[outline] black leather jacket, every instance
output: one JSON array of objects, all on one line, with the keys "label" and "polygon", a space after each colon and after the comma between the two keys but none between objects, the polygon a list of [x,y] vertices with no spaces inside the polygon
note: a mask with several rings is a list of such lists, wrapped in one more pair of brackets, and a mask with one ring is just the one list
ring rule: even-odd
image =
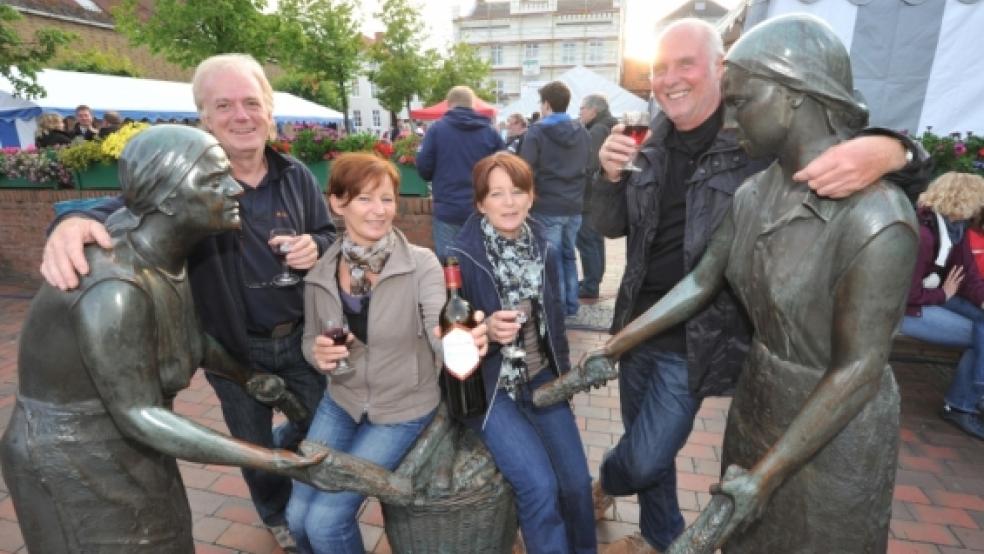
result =
[{"label": "black leather jacket", "polygon": [[[651,137],[644,145],[635,161],[644,171],[629,175],[617,184],[610,183],[602,174],[598,175],[591,194],[590,220],[595,229],[610,238],[626,236],[626,264],[615,307],[611,333],[621,330],[629,321],[648,267],[648,254],[659,223],[660,188],[666,169],[665,138],[671,129],[671,123],[662,113],[653,120]],[[751,336],[751,325],[733,292],[727,286],[711,304],[685,324],[690,391],[697,397],[726,394],[732,391],[745,358]],[[722,131],[699,161],[695,172],[688,182],[686,197],[687,210],[684,237],[684,270],[689,273],[700,259],[713,232],[727,214],[735,192],[745,179],[767,167],[769,160],[751,160],[738,145],[733,132]]]}]

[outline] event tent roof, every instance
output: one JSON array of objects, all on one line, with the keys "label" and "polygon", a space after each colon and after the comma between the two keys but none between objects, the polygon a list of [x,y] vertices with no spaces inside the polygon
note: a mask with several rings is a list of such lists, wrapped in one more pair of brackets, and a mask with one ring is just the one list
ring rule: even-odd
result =
[{"label": "event tent roof", "polygon": [[[48,111],[54,111],[64,115],[72,114],[77,104],[89,105],[98,118],[106,111],[117,111],[124,117],[143,119],[194,118],[198,116],[189,83],[125,77],[48,69],[38,72],[38,83],[46,89],[46,97],[34,99],[33,103]],[[304,122],[319,123],[340,122],[343,118],[342,113],[286,93],[276,92],[274,96],[274,118],[279,122]],[[0,77],[0,91],[9,93],[13,89],[8,81]]]},{"label": "event tent roof", "polygon": [[[582,66],[576,66],[559,76],[558,80],[564,82],[571,90],[572,96],[567,112],[573,117],[577,117],[581,99],[588,94],[599,93],[606,96],[612,115],[619,116],[627,111],[647,111],[648,107],[647,102],[613,82]],[[535,89],[527,89],[522,97],[502,109],[501,113],[504,117],[514,113],[520,113],[527,117],[532,113],[539,110],[539,96]]]},{"label": "event tent roof", "polygon": [[[436,120],[442,117],[448,110],[448,105],[446,100],[437,104],[422,108],[411,110],[410,115],[412,119],[421,120]],[[488,117],[494,121],[496,113],[496,108],[483,101],[481,98],[475,97],[473,104],[473,109],[477,112]]]}]

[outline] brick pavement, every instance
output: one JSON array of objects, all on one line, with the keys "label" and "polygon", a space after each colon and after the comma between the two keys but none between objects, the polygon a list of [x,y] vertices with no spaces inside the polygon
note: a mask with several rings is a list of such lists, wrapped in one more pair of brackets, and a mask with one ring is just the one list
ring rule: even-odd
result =
[{"label": "brick pavement", "polygon": [[[891,528],[890,554],[952,554],[984,551],[984,443],[972,440],[939,419],[936,413],[947,378],[947,368],[930,364],[896,363],[902,394],[902,444]],[[238,553],[268,554],[280,552],[257,518],[237,469],[181,462],[181,470],[195,517],[194,532],[198,554]],[[711,398],[704,402],[689,440],[677,459],[680,503],[689,522],[708,501],[707,488],[718,476],[722,435],[729,399]],[[603,453],[622,433],[616,383],[574,398],[575,410],[592,471],[596,471]],[[6,426],[16,387],[16,341],[32,291],[0,283],[0,424]],[[203,377],[197,375],[189,388],[178,396],[175,410],[211,428],[225,431],[217,401]],[[599,541],[604,544],[638,530],[638,506],[633,499],[621,498],[598,525]],[[0,484],[0,553],[26,552],[5,485]],[[391,552],[382,528],[382,514],[377,502],[370,500],[362,510],[360,527],[366,546],[378,554]],[[608,268],[601,292],[603,299],[614,294],[624,262],[624,251],[617,242],[608,241]],[[572,330],[569,334],[574,360],[588,349],[602,344],[605,334]]]}]

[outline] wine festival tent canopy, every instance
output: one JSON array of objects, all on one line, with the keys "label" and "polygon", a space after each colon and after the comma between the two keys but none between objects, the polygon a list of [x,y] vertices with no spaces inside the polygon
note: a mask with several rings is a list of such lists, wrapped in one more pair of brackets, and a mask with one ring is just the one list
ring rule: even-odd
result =
[{"label": "wine festival tent canopy", "polygon": [[960,132],[984,133],[984,58],[981,54],[981,33],[984,28],[984,0],[762,0],[743,4],[739,9],[746,9],[744,29],[748,30],[758,22],[788,13],[811,13],[826,21],[846,45],[851,55],[855,89],[860,91],[871,112],[871,125],[907,131],[917,136],[930,127],[938,135]]},{"label": "wine festival tent canopy", "polygon": [[[37,73],[39,84],[45,88],[46,96],[26,101],[11,96],[12,87],[7,80],[0,78],[0,136],[3,146],[26,146],[33,143],[34,116],[28,113],[32,106],[37,112],[52,111],[64,115],[74,114],[75,107],[80,104],[89,105],[97,118],[107,111],[115,111],[125,118],[158,120],[198,118],[189,83],[46,69]],[[274,119],[278,122],[339,123],[344,118],[340,112],[283,92],[274,92]],[[30,122],[13,125],[17,128],[31,126],[28,143],[21,134],[20,144],[7,144],[13,135],[1,129],[11,119]]]},{"label": "wine festival tent canopy", "polygon": [[42,112],[41,108],[32,102],[0,92],[0,146],[6,147],[10,146],[19,147],[33,144],[36,127],[36,119]]},{"label": "wine festival tent canopy", "polygon": [[[572,96],[567,111],[572,117],[577,118],[581,100],[586,95],[597,93],[603,94],[607,98],[612,115],[618,117],[627,111],[648,111],[648,105],[646,101],[611,81],[582,66],[578,65],[562,74],[557,80],[564,82],[571,90]],[[537,87],[525,87],[520,98],[502,109],[500,113],[505,117],[513,113],[520,113],[527,117],[540,109],[540,102]]]},{"label": "wine festival tent canopy", "polygon": [[[410,114],[412,119],[421,120],[435,120],[440,119],[449,108],[446,100],[437,104],[422,108],[411,110]],[[488,104],[480,98],[476,97],[473,103],[473,109],[477,112],[488,117],[494,121],[496,114],[496,108]]]}]

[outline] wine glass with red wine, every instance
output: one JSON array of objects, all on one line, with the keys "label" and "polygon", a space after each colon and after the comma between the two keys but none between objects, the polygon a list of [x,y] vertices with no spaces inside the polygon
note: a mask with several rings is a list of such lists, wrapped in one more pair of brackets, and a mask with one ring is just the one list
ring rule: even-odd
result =
[{"label": "wine glass with red wine", "polygon": [[[348,335],[350,331],[346,322],[342,320],[325,319],[322,323],[322,335],[332,340],[335,346],[341,346],[346,344]],[[334,376],[346,374],[354,370],[354,367],[349,364],[345,358],[337,360],[336,368],[330,374]]]},{"label": "wine glass with red wine", "polygon": [[[275,276],[272,280],[273,285],[280,287],[284,287],[296,285],[300,280],[299,276],[292,273],[286,261],[286,257],[290,250],[293,241],[282,241],[271,246],[274,253],[280,261],[283,269],[281,273]],[[272,228],[269,233],[269,238],[282,237],[295,237],[297,234],[295,230],[290,228]]]},{"label": "wine glass with red wine", "polygon": [[[637,146],[641,146],[649,129],[649,121],[648,112],[642,111],[628,111],[623,114],[624,134],[632,138]],[[641,171],[641,168],[634,164],[631,158],[622,168],[626,171]]]}]

